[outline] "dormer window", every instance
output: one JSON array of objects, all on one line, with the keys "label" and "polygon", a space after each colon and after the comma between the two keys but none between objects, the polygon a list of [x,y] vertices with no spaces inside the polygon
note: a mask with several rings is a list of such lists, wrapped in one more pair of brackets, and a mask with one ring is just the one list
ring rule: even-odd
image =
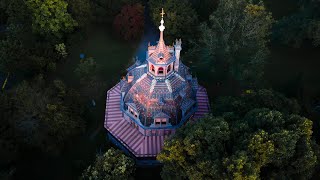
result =
[{"label": "dormer window", "polygon": [[126,103],[127,107],[128,105],[128,110],[127,110],[131,115],[132,116],[137,119],[139,117],[139,113],[138,112],[135,104],[133,103]]},{"label": "dormer window", "polygon": [[161,62],[164,58],[164,54],[163,53],[159,53],[158,56],[158,57],[160,60]]},{"label": "dormer window", "polygon": [[162,112],[158,113],[158,114],[154,116],[154,125],[157,126],[164,126],[168,125],[170,116],[169,116],[166,114]]},{"label": "dormer window", "polygon": [[158,70],[158,74],[160,75],[164,74],[164,68],[162,67],[161,66]]},{"label": "dormer window", "polygon": [[163,118],[156,118],[155,121],[155,125],[166,125],[167,123],[167,119]]}]

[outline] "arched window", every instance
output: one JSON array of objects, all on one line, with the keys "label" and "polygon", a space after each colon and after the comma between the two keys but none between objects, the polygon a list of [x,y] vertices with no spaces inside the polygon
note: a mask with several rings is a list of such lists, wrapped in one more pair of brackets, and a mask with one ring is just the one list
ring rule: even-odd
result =
[{"label": "arched window", "polygon": [[164,72],[163,66],[162,68],[161,66],[158,70],[158,74],[163,74]]},{"label": "arched window", "polygon": [[155,70],[155,69],[153,65],[152,64],[150,69],[154,74]]},{"label": "arched window", "polygon": [[167,68],[167,72],[168,74],[171,70],[171,66],[170,64]]}]

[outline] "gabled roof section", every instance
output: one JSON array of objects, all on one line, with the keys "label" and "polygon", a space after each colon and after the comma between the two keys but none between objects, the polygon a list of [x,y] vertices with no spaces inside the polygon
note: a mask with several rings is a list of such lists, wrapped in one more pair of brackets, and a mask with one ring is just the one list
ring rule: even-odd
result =
[{"label": "gabled roof section", "polygon": [[127,103],[125,104],[129,106],[127,107],[130,107],[136,111],[137,111],[137,108],[135,103]]},{"label": "gabled roof section", "polygon": [[175,58],[169,51],[168,45],[167,47],[164,42],[165,41],[159,41],[157,46],[156,47],[155,51],[149,56],[148,61],[154,64],[168,64],[174,61],[175,59]]},{"label": "gabled roof section", "polygon": [[155,118],[169,118],[171,117],[163,112],[160,112],[153,117]]},{"label": "gabled roof section", "polygon": [[187,98],[183,100],[181,106],[181,110],[186,111],[187,110],[195,104],[195,101],[189,98]]}]

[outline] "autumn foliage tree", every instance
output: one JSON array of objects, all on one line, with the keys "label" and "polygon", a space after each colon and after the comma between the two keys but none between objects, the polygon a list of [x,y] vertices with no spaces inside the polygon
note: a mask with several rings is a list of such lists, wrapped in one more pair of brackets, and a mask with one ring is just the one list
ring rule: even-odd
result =
[{"label": "autumn foliage tree", "polygon": [[126,40],[135,40],[139,38],[143,34],[144,26],[144,7],[139,3],[135,3],[137,4],[129,5],[125,5],[122,9],[120,13],[115,17],[113,25],[114,27],[115,32]]}]

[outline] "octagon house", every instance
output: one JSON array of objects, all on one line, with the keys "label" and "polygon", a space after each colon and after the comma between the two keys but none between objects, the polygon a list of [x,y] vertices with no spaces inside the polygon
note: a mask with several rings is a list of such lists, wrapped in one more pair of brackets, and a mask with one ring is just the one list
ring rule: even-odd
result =
[{"label": "octagon house", "polygon": [[107,92],[105,120],[104,125],[112,142],[122,149],[138,161],[146,163],[153,161],[162,148],[165,138],[175,133],[176,129],[180,127],[191,119],[196,119],[202,117],[210,111],[209,103],[206,91],[203,87],[199,85],[197,79],[192,77],[189,68],[182,63],[180,56],[182,45],[181,39],[176,41],[174,46],[166,46],[164,39],[164,31],[165,29],[163,17],[164,13],[162,10],[162,16],[161,25],[159,26],[160,36],[158,43],[154,46],[149,45],[146,54],[146,58],[143,62],[138,61],[129,68],[126,76],[117,84]]}]

